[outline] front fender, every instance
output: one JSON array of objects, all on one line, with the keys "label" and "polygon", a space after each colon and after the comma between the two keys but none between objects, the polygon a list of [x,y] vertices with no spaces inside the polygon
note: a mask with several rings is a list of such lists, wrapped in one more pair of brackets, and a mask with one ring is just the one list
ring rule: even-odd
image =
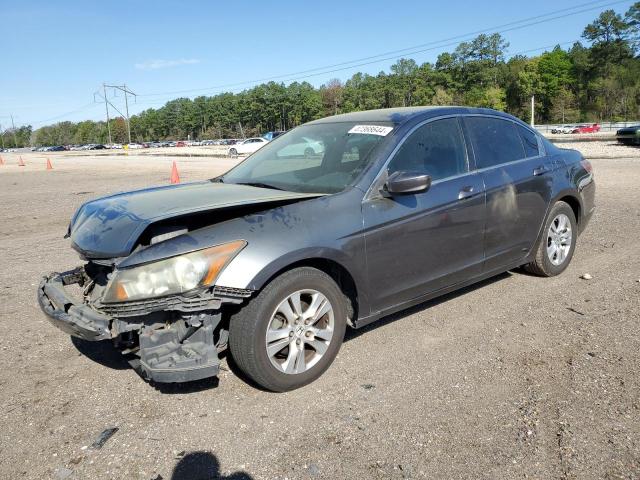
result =
[{"label": "front fender", "polygon": [[[354,261],[342,252],[331,248],[306,248],[301,250],[293,251],[274,259],[260,266],[252,271],[242,270],[240,265],[238,265],[238,270],[234,271],[233,263],[228,267],[220,278],[218,283],[225,286],[227,284],[222,282],[232,278],[232,276],[238,278],[237,274],[244,279],[242,282],[247,284],[243,287],[237,287],[253,290],[259,290],[263,288],[271,278],[288,267],[295,264],[307,261],[320,260],[327,260],[336,263],[348,272],[352,277],[357,287],[362,286],[362,280],[358,273],[362,269],[352,263]],[[363,289],[358,288],[359,291]]]},{"label": "front fender", "polygon": [[309,264],[319,260],[333,263],[345,270],[350,275],[354,282],[358,299],[358,310],[361,315],[369,312],[369,301],[363,276],[365,269],[363,265],[359,265],[358,262],[365,262],[363,257],[356,258],[334,248],[318,247],[309,247],[300,249],[270,258],[261,257],[259,261],[252,255],[243,255],[244,251],[239,254],[226,268],[215,283],[220,286],[258,291],[265,287],[275,276],[297,264],[305,263]]}]

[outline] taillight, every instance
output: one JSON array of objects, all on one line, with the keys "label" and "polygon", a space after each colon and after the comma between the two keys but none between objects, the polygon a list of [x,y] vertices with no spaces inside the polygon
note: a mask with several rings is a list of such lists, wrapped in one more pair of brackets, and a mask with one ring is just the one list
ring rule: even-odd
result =
[{"label": "taillight", "polygon": [[582,166],[589,174],[593,173],[593,167],[591,163],[588,160],[584,159],[580,162]]}]

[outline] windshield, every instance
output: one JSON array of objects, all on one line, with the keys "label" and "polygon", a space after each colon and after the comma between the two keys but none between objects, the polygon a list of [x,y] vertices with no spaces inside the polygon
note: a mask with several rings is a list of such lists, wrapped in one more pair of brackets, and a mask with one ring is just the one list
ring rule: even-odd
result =
[{"label": "windshield", "polygon": [[225,183],[248,184],[302,193],[336,193],[342,191],[353,182],[369,163],[371,150],[394,128],[391,123],[369,122],[365,125],[351,122],[304,125],[277,137],[219,179]]}]

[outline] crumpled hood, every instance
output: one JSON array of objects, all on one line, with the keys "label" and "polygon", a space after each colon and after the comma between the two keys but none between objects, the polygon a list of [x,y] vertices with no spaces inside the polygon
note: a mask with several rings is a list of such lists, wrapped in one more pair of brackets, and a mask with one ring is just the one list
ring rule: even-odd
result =
[{"label": "crumpled hood", "polygon": [[[240,185],[204,181],[200,182],[152,188],[116,194],[90,201],[81,206],[70,222],[68,235],[72,238],[73,247],[87,258],[113,258],[126,256],[130,254],[138,239],[148,226],[158,221],[179,216],[231,207],[315,197],[319,194],[304,194]],[[215,223],[215,212],[212,212],[212,223]]]}]

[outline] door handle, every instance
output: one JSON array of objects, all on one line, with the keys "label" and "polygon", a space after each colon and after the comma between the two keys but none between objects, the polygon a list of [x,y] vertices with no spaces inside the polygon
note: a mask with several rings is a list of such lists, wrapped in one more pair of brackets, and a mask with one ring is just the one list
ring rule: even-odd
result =
[{"label": "door handle", "polygon": [[545,166],[542,166],[538,167],[533,170],[533,174],[534,176],[538,176],[542,175],[548,171],[548,170]]},{"label": "door handle", "polygon": [[475,194],[474,187],[472,186],[464,186],[460,191],[458,197],[459,200],[467,199],[474,196]]}]

